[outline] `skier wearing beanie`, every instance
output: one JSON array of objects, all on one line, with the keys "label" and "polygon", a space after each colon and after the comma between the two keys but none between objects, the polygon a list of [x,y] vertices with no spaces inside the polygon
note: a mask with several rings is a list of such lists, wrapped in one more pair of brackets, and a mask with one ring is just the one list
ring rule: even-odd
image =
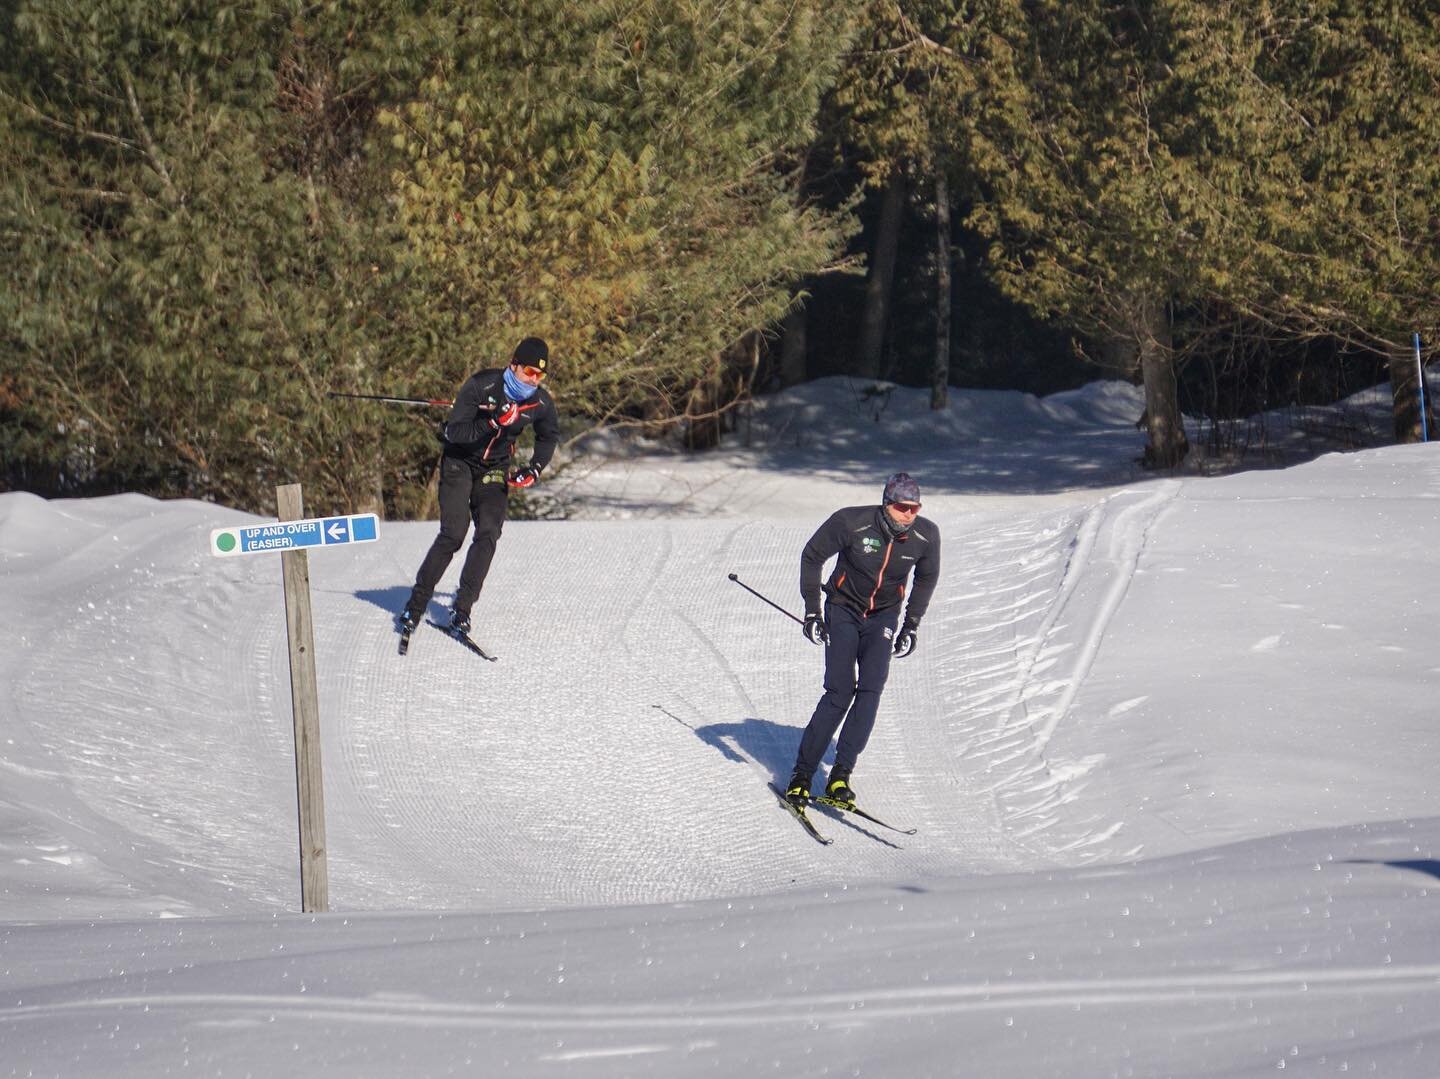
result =
[{"label": "skier wearing beanie", "polygon": [[[551,396],[541,385],[549,370],[548,346],[540,337],[527,337],[519,342],[507,367],[481,370],[470,377],[459,390],[441,433],[444,446],[439,479],[440,530],[418,570],[412,591],[399,620],[399,629],[407,638],[425,611],[434,589],[454,556],[463,545],[471,521],[476,532],[464,562],[453,605],[450,629],[466,636],[470,632],[470,612],[483,586],[507,513],[507,489],[533,487],[555,451],[559,438],[558,414]],[[528,466],[511,467],[516,440],[527,426],[535,427],[535,446]]]},{"label": "skier wearing beanie", "polygon": [[[853,805],[856,796],[848,780],[871,734],[892,656],[904,658],[915,649],[917,629],[925,613],[940,572],[940,531],[933,521],[917,515],[921,507],[919,484],[903,471],[888,477],[881,504],[838,509],[811,537],[802,551],[800,587],[806,613],[802,630],[808,640],[825,646],[824,691],[804,732],[785,798],[800,807],[810,798],[812,777],[838,728],[841,732],[824,796]],[[823,590],[827,600],[822,611],[821,573],[825,562],[839,556]],[[903,623],[899,618],[912,570],[914,576]]]}]

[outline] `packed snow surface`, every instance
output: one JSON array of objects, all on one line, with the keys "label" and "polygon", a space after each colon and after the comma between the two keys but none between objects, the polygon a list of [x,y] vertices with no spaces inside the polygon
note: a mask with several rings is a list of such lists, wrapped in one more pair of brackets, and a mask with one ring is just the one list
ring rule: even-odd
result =
[{"label": "packed snow surface", "polygon": [[[1136,390],[1113,382],[1050,398],[956,392],[948,410],[929,413],[922,393],[831,379],[767,399],[719,451],[693,458],[595,441],[548,485],[571,519],[509,522],[476,613],[476,638],[502,658],[490,665],[425,625],[399,658],[392,623],[436,526],[382,522],[379,541],[309,555],[321,713],[330,913],[300,913],[289,667],[278,556],[211,557],[211,529],[265,520],[211,505],[129,496],[50,502],[19,492],[0,496],[0,1076],[839,1076],[1212,1077],[1440,1074],[1440,812],[1436,804],[1440,454],[1431,444],[1325,455],[1294,467],[1212,479],[1139,473]],[[894,664],[875,734],[853,778],[863,807],[914,836],[815,809],[830,847],[809,839],[766,787],[787,777],[801,730],[820,692],[822,657],[793,623],[728,580],[729,573],[797,613],[799,548],[832,509],[876,502],[888,471],[911,471],[945,540],[943,574],[914,655]],[[431,608],[441,617],[458,559]]]}]

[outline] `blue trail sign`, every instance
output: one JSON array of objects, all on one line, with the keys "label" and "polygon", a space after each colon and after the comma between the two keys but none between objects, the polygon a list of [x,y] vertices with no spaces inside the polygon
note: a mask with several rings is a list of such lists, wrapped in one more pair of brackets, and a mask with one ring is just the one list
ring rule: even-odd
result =
[{"label": "blue trail sign", "polygon": [[213,555],[220,557],[279,552],[288,550],[324,548],[378,540],[378,516],[372,513],[344,516],[288,521],[260,525],[218,529],[211,531],[210,548]]}]

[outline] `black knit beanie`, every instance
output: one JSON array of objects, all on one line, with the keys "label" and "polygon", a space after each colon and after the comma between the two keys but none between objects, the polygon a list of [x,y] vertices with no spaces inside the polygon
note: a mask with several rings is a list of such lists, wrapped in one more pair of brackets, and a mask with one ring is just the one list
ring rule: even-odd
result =
[{"label": "black knit beanie", "polygon": [[548,373],[548,347],[545,341],[538,337],[530,336],[521,340],[514,350],[511,363],[523,366],[531,366]]}]

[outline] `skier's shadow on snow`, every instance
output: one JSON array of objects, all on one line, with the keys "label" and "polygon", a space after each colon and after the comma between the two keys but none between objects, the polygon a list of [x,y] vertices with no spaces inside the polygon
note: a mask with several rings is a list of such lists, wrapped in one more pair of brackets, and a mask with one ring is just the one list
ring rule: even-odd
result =
[{"label": "skier's shadow on snow", "polygon": [[[739,763],[756,763],[769,770],[777,782],[783,782],[789,776],[799,744],[801,730],[792,726],[749,716],[739,722],[708,724],[695,727],[657,705],[655,707],[690,729],[705,743],[715,749],[727,760]],[[827,752],[827,762],[833,758],[833,748]]]},{"label": "skier's shadow on snow", "polygon": [[[392,616],[398,616],[403,609],[411,593],[410,586],[395,586],[390,588],[357,590],[354,594],[356,598],[372,604]],[[448,621],[449,609],[443,597],[439,593],[431,599],[427,610],[431,617],[442,623]]]},{"label": "skier's shadow on snow", "polygon": [[[794,727],[750,716],[737,723],[715,723],[696,727],[658,704],[652,707],[694,732],[701,740],[715,749],[726,759],[738,763],[757,763],[771,772],[777,786],[783,786],[791,771],[802,731]],[[861,832],[887,846],[898,849],[898,845],[842,812],[826,808],[822,811],[837,822]],[[827,749],[822,765],[833,765],[834,745]]]},{"label": "skier's shadow on snow", "polygon": [[1349,859],[1346,864],[1384,865],[1394,868],[1418,871],[1440,880],[1440,861],[1429,859],[1401,860]]},{"label": "skier's shadow on snow", "polygon": [[354,594],[358,599],[368,602],[391,614],[398,614],[403,608],[410,595],[410,588],[402,586],[379,589],[365,589],[357,590]]}]

